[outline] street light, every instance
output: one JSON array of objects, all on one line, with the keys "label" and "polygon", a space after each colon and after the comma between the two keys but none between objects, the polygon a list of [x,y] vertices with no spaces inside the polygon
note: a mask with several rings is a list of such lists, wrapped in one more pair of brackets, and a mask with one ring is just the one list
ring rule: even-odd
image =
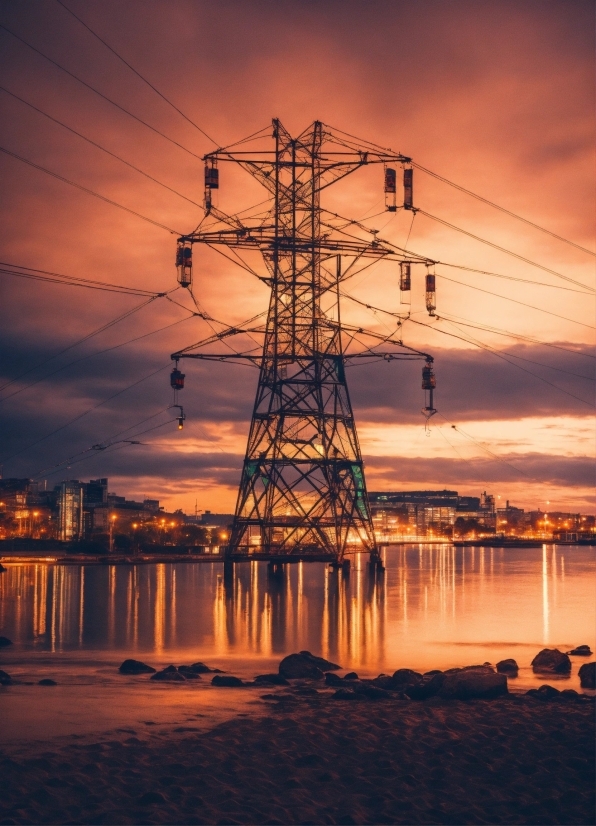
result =
[{"label": "street light", "polygon": [[109,553],[113,553],[113,531],[114,523],[117,518],[117,515],[111,514],[109,522]]}]

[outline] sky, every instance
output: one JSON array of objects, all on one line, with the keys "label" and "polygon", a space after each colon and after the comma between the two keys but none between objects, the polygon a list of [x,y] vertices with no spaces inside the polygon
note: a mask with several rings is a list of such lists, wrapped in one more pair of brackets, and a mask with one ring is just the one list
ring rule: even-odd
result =
[{"label": "sky", "polygon": [[[153,1],[7,0],[0,2],[1,262],[158,293],[176,289],[174,260],[176,235],[192,231],[202,217],[203,154],[268,126],[275,116],[295,135],[316,120],[411,156],[417,164],[569,241],[557,239],[416,169],[414,203],[427,214],[383,213],[382,172],[367,168],[328,196],[323,205],[364,222],[393,243],[445,263],[493,274],[437,265],[437,320],[425,314],[422,275],[414,274],[410,319],[402,328],[403,342],[434,354],[437,379],[436,415],[425,431],[419,363],[395,362],[347,372],[370,491],[450,487],[470,496],[485,490],[524,508],[594,512],[594,214],[594,5],[581,0],[366,2],[293,0]],[[4,477],[30,477],[52,486],[67,478],[110,477],[110,490],[132,498],[159,498],[169,509],[233,511],[257,379],[256,370],[207,362],[185,362],[186,387],[181,398],[188,421],[181,433],[171,421],[170,354],[211,333],[183,289],[155,299],[0,274],[0,459]],[[267,309],[267,287],[211,250],[195,250],[196,294],[201,310],[229,325]],[[348,294],[372,306],[401,311],[396,271],[379,266],[348,285]],[[262,200],[266,194],[249,176],[225,169],[218,198],[220,208],[231,214]],[[344,319],[386,333],[389,317],[345,299]],[[472,234],[513,252],[526,262],[472,238]],[[39,167],[104,197],[104,201],[49,174]],[[69,10],[106,42],[101,43]]]}]

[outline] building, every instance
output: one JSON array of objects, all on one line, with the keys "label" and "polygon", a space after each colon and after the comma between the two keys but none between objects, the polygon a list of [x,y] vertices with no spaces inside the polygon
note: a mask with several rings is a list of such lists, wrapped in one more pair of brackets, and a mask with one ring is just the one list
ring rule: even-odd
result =
[{"label": "building", "polygon": [[84,536],[84,485],[77,480],[63,481],[58,490],[58,510],[59,538],[63,541],[78,541]]}]

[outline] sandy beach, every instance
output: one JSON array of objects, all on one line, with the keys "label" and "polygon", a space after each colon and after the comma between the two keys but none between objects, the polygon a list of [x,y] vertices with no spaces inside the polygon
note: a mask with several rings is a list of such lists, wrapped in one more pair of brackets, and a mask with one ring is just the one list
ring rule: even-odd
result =
[{"label": "sandy beach", "polygon": [[3,749],[0,765],[2,788],[0,819],[1,824],[132,824],[389,823],[594,824],[594,704],[589,698],[544,701],[527,695],[508,695],[491,700],[458,701],[435,698],[417,702],[398,697],[383,701],[340,701],[328,690],[318,690],[304,683],[268,691],[249,689],[254,697],[253,712],[205,730],[204,722],[174,727],[137,726],[108,732],[96,737],[77,735]]}]

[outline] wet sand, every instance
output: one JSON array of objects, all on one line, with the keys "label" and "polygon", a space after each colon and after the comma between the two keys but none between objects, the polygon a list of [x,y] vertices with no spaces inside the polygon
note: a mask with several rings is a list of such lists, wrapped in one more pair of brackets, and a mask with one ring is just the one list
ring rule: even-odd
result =
[{"label": "wet sand", "polygon": [[262,689],[250,688],[253,712],[205,730],[199,723],[173,727],[138,725],[93,737],[78,735],[4,749],[0,754],[0,823],[181,824],[340,823],[435,824],[594,824],[594,703],[588,700],[543,702],[530,696],[510,695],[493,700],[447,701],[435,698],[421,702],[394,699],[381,701],[339,701],[330,692],[295,686],[272,691],[266,700]]}]

